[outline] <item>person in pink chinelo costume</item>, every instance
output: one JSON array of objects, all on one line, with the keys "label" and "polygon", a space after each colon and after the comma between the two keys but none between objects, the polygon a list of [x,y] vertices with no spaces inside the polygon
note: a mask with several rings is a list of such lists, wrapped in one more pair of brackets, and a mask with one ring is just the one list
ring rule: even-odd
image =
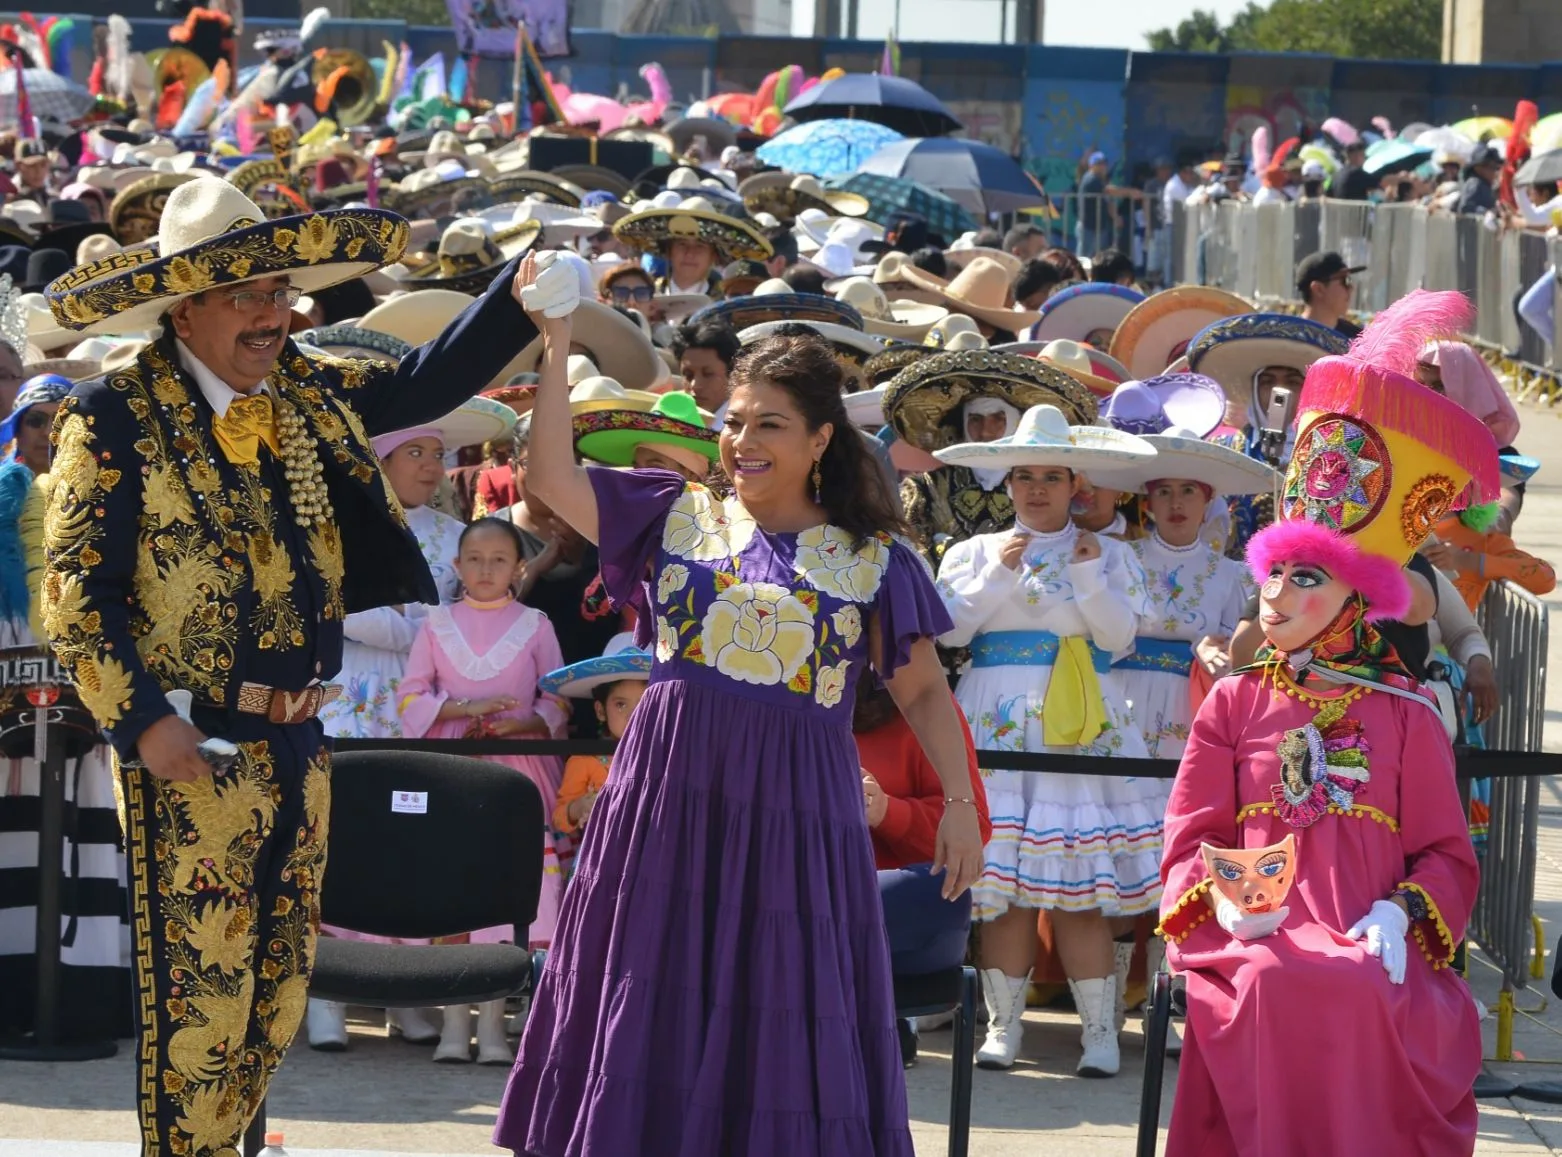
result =
[{"label": "person in pink chinelo costume", "polygon": [[[1402,615],[1410,601],[1402,568],[1447,511],[1497,496],[1497,446],[1480,420],[1415,383],[1414,362],[1425,342],[1469,327],[1471,310],[1462,295],[1417,292],[1382,313],[1345,355],[1322,358],[1309,369],[1299,403],[1298,438],[1279,501],[1280,520],[1251,540],[1246,557],[1260,588],[1260,618],[1267,640],[1253,665],[1217,682],[1193,723],[1166,816],[1162,917],[1170,964],[1187,978],[1187,1031],[1166,1153],[1171,1157],[1325,1157],[1370,1151],[1404,1157],[1467,1157],[1475,1147],[1478,1113],[1472,1090],[1483,1056],[1477,1009],[1464,980],[1448,966],[1476,897],[1479,874],[1455,780],[1453,754],[1435,707],[1373,622]],[[1213,855],[1214,880],[1202,848],[1266,849],[1294,835],[1294,883],[1288,895],[1264,897],[1260,887],[1230,898],[1221,887],[1237,867]]]}]

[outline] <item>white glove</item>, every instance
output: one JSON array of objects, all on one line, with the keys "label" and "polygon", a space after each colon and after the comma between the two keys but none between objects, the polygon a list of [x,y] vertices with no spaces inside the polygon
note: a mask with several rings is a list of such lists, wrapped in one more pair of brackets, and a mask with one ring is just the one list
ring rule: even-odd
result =
[{"label": "white glove", "polygon": [[1217,898],[1215,912],[1217,923],[1233,937],[1243,941],[1252,941],[1272,935],[1283,923],[1289,914],[1289,907],[1282,907],[1266,913],[1250,914],[1223,895]]},{"label": "white glove", "polygon": [[559,319],[572,314],[578,306],[580,299],[580,283],[578,274],[569,264],[556,261],[556,254],[550,250],[536,255],[537,276],[533,284],[522,289],[521,304],[528,313],[541,314],[550,319]]},{"label": "white glove", "polygon": [[1365,939],[1365,947],[1369,955],[1379,958],[1392,984],[1404,984],[1407,960],[1406,939],[1409,927],[1409,917],[1399,906],[1386,899],[1374,902],[1368,914],[1356,922],[1345,934],[1348,939]]}]

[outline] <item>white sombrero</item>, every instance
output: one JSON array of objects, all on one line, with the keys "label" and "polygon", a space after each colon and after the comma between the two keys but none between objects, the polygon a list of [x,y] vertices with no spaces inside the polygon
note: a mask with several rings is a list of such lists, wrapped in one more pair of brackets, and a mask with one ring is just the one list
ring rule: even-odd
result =
[{"label": "white sombrero", "polygon": [[1145,439],[1108,428],[1096,426],[1070,426],[1061,409],[1045,404],[1026,409],[1012,435],[990,442],[960,443],[934,452],[934,456],[946,464],[983,468],[1010,469],[1027,466],[1059,466],[1089,474],[1098,484],[1116,489],[1114,470],[1142,465],[1155,457],[1156,449]]},{"label": "white sombrero", "polygon": [[[572,343],[583,346],[603,374],[618,381],[631,390],[649,388],[662,376],[662,362],[653,344],[635,323],[611,307],[583,297],[575,314]],[[511,372],[535,372],[541,360],[544,340],[539,336],[526,346],[511,364]]]},{"label": "white sombrero", "polygon": [[885,425],[884,408],[884,398],[890,386],[887,382],[875,387],[844,395],[843,402],[848,419],[855,425],[871,431],[877,431]]},{"label": "white sombrero", "polygon": [[1144,492],[1149,482],[1159,479],[1189,479],[1209,485],[1216,494],[1227,496],[1271,493],[1282,476],[1272,466],[1225,446],[1200,440],[1190,429],[1173,427],[1163,433],[1143,436],[1143,440],[1155,448],[1155,458],[1140,466],[1114,469],[1115,489]]},{"label": "white sombrero", "polygon": [[885,344],[883,339],[839,324],[809,319],[796,321],[779,320],[760,323],[741,330],[738,334],[741,343],[747,345],[772,335],[776,330],[785,325],[803,325],[815,331],[843,352],[855,352],[865,359],[883,351]]}]

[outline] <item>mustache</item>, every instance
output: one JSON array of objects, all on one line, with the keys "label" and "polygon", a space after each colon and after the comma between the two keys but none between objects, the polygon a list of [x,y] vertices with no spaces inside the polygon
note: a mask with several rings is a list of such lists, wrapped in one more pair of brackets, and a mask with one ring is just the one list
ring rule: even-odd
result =
[{"label": "mustache", "polygon": [[240,334],[238,340],[243,342],[260,341],[273,341],[282,336],[284,331],[279,325],[261,330],[247,331]]}]

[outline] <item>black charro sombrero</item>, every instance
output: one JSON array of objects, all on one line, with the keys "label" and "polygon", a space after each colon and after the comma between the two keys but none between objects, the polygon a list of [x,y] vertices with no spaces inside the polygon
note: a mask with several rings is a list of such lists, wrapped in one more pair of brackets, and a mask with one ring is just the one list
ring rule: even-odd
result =
[{"label": "black charro sombrero", "polygon": [[192,173],[154,173],[128,185],[113,198],[108,213],[108,224],[116,239],[123,245],[135,245],[157,235],[164,206],[173,189],[197,177]]},{"label": "black charro sombrero", "polygon": [[263,211],[266,217],[275,220],[309,212],[309,201],[294,185],[294,173],[282,162],[274,157],[244,162],[228,173],[226,180]]},{"label": "black charro sombrero", "polygon": [[965,441],[965,433],[959,424],[960,409],[967,400],[982,397],[996,397],[1023,412],[1037,405],[1052,405],[1061,410],[1071,425],[1088,426],[1097,420],[1097,403],[1086,387],[1067,374],[1034,358],[979,349],[933,354],[914,361],[891,381],[884,397],[884,419],[902,441],[929,453]]},{"label": "black charro sombrero", "polygon": [[620,198],[627,197],[633,185],[627,177],[615,171],[601,166],[589,164],[560,165],[551,171],[552,176],[587,191],[605,190]]},{"label": "black charro sombrero", "polygon": [[557,175],[523,170],[504,174],[489,181],[489,188],[494,204],[519,202],[532,198],[572,208],[578,208],[586,191]]},{"label": "black charro sombrero", "polygon": [[716,249],[723,263],[739,260],[767,260],[774,255],[771,244],[753,225],[717,210],[704,198],[694,197],[675,207],[645,209],[623,218],[613,228],[614,235],[627,244],[643,252],[660,252],[673,240],[689,240],[707,243]]},{"label": "black charro sombrero", "polygon": [[887,384],[908,366],[928,356],[928,348],[918,344],[893,343],[867,360],[862,367],[862,375],[865,388]]},{"label": "black charro sombrero", "polygon": [[738,331],[769,322],[790,321],[805,323],[825,323],[864,333],[865,325],[862,315],[851,305],[825,295],[796,293],[781,279],[770,279],[758,285],[752,293],[715,302],[701,309],[688,320],[695,326],[708,321],[721,322]]},{"label": "black charro sombrero", "polygon": [[304,330],[291,335],[301,347],[313,347],[334,356],[367,358],[397,363],[417,348],[409,342],[391,334],[353,325],[333,325]]},{"label": "black charro sombrero", "polygon": [[287,274],[292,286],[308,294],[364,275],[400,258],[408,240],[408,224],[397,215],[379,210],[340,210],[267,221],[259,207],[229,183],[213,177],[199,177],[174,189],[168,196],[156,249],[128,250],[71,270],[47,286],[46,297],[57,321],[66,328],[83,332],[127,332],[152,328],[175,303],[204,290]]},{"label": "black charro sombrero", "polygon": [[492,206],[494,200],[488,180],[478,175],[463,175],[446,178],[438,169],[423,169],[410,174],[390,191],[382,190],[382,200],[386,200],[389,193],[399,213],[413,219],[453,217],[473,213]]},{"label": "black charro sombrero", "polygon": [[544,229],[541,220],[529,219],[504,228],[490,229],[488,223],[479,218],[462,218],[451,223],[442,233],[435,258],[415,268],[387,270],[387,274],[409,289],[441,288],[474,295],[484,292],[506,262],[524,254],[536,244]]},{"label": "black charro sombrero", "polygon": [[861,195],[844,191],[825,189],[816,177],[779,171],[771,171],[754,175],[740,183],[738,191],[749,213],[768,212],[784,224],[790,225],[805,209],[817,209],[833,217],[863,217],[870,211],[870,201]]}]

